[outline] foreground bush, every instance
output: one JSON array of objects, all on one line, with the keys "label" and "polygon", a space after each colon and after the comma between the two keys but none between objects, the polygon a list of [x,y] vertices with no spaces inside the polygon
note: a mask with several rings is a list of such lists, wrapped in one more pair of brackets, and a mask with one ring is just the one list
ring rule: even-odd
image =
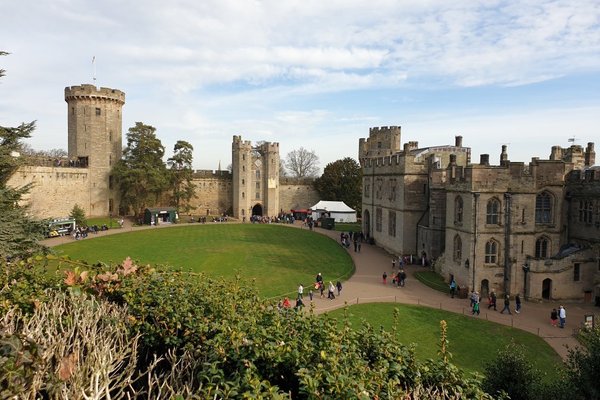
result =
[{"label": "foreground bush", "polygon": [[[4,360],[4,370],[18,369],[19,380],[10,383],[12,389],[20,385],[47,393],[43,397],[62,398],[56,387],[67,388],[69,399],[85,398],[136,398],[214,398],[325,399],[376,398],[487,399],[477,380],[467,377],[451,364],[443,326],[440,347],[440,358],[423,364],[416,361],[413,350],[397,342],[396,335],[367,326],[354,330],[347,321],[343,327],[325,317],[278,308],[261,300],[252,285],[240,278],[233,281],[216,280],[190,274],[168,273],[127,260],[117,267],[101,266],[68,271],[63,283],[73,295],[62,297],[47,296],[46,304],[34,306],[31,316],[20,314],[7,320],[3,333],[7,340],[16,340],[24,346],[31,346],[31,362],[16,361],[16,351]],[[40,335],[30,335],[33,324],[41,332],[54,332],[52,342]],[[97,386],[105,387],[92,396],[82,390]],[[107,346],[94,347],[89,341],[94,336]],[[57,297],[63,314],[55,313]],[[93,295],[97,300],[86,297],[86,293]],[[76,304],[71,299],[84,299]],[[97,353],[97,359],[87,357]]]}]

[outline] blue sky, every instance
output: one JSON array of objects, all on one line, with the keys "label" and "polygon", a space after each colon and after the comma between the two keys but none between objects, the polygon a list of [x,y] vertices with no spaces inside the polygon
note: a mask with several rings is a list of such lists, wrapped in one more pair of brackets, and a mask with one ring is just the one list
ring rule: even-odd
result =
[{"label": "blue sky", "polygon": [[497,164],[501,146],[508,143],[509,159],[528,162],[533,157],[547,158],[553,145],[568,146],[572,136],[581,146],[592,140],[600,147],[600,3],[596,0],[551,1],[399,0],[262,0],[133,1],[129,0],[24,0],[0,2],[0,49],[12,54],[0,59],[0,67],[8,71],[0,83],[0,125],[13,126],[23,121],[38,120],[37,131],[29,143],[36,149],[67,148],[66,105],[63,99],[64,87],[93,82],[92,57],[96,56],[96,85],[120,89],[126,93],[123,133],[138,120],[154,126],[169,156],[177,139],[188,140],[194,147],[194,166],[199,169],[216,169],[220,160],[223,169],[231,162],[231,136],[240,134],[244,140],[279,142],[282,157],[301,146],[316,151],[322,168],[328,163],[347,156],[357,158],[358,138],[367,137],[370,126],[402,125],[402,142],[417,141],[421,147],[454,143],[454,136],[463,135],[463,145],[471,147],[474,161],[484,152]]}]

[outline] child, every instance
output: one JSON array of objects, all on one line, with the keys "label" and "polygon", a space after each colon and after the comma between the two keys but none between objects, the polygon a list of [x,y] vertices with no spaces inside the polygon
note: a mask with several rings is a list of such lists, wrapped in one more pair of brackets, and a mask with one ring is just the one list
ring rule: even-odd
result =
[{"label": "child", "polygon": [[480,306],[479,301],[473,303],[472,315],[473,315],[477,314],[479,317],[480,313]]},{"label": "child", "polygon": [[385,271],[382,276],[383,280],[383,284],[385,285],[387,281],[387,274]]}]

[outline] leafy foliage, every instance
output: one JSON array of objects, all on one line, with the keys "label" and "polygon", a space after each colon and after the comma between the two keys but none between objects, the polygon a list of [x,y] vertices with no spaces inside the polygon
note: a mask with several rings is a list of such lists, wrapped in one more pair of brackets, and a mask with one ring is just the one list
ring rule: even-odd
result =
[{"label": "leafy foliage", "polygon": [[356,210],[360,215],[362,200],[361,196],[362,178],[362,171],[359,164],[353,158],[348,157],[328,164],[325,168],[321,177],[317,178],[314,184],[315,189],[319,192],[321,199],[331,201],[344,201],[347,205]]},{"label": "leafy foliage", "polygon": [[600,384],[598,377],[600,370],[600,327],[596,327],[592,329],[587,329],[580,331],[579,338],[582,347],[577,347],[569,350],[569,357],[566,366],[566,375],[571,383],[569,393],[572,399],[600,399]]},{"label": "leafy foliage", "polygon": [[289,152],[286,157],[285,166],[293,178],[294,177],[298,178],[313,177],[317,175],[318,169],[319,159],[314,150],[308,150],[302,147],[298,149]]},{"label": "leafy foliage", "polygon": [[76,203],[71,211],[70,215],[70,219],[71,218],[75,220],[77,225],[82,226],[87,225],[87,221],[86,217],[85,212],[82,207],[81,207],[77,204]]},{"label": "leafy foliage", "polygon": [[119,190],[121,197],[121,206],[125,211],[132,210],[136,216],[142,214],[145,208],[157,204],[163,193],[167,188],[169,183],[169,176],[165,165],[162,159],[165,152],[164,147],[156,136],[154,127],[137,122],[135,126],[130,128],[127,134],[127,146],[124,151],[123,158],[113,167],[113,175],[118,183]]},{"label": "leafy foliage", "polygon": [[487,366],[485,372],[485,378],[483,382],[483,387],[486,392],[497,397],[504,395],[508,395],[511,400],[523,400],[536,399],[537,390],[540,385],[541,375],[526,359],[521,347],[513,344],[499,351],[496,359]]},{"label": "leafy foliage", "polygon": [[[44,248],[37,241],[43,237],[43,227],[41,222],[35,220],[28,216],[26,208],[19,204],[22,198],[29,190],[29,186],[14,188],[8,186],[8,180],[23,162],[23,157],[19,156],[22,145],[22,139],[29,138],[35,129],[35,122],[29,123],[23,123],[16,128],[0,126],[0,257],[14,258],[29,255]],[[4,70],[0,70],[0,76],[4,75]],[[0,56],[8,53],[0,51]]]},{"label": "leafy foliage", "polygon": [[192,158],[193,146],[189,143],[180,139],[174,146],[174,153],[172,157],[168,159],[167,163],[170,168],[170,182],[172,193],[172,204],[178,208],[182,212],[189,212],[191,208],[189,204],[190,200],[194,197],[195,186],[192,182],[193,177]]}]

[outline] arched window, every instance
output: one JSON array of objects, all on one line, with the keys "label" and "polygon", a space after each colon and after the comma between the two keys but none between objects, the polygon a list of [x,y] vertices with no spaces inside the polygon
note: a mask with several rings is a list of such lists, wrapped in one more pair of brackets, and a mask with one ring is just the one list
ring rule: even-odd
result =
[{"label": "arched window", "polygon": [[536,196],[535,222],[538,224],[548,224],[552,222],[552,196],[547,192],[542,192]]},{"label": "arched window", "polygon": [[257,169],[256,172],[256,179],[259,180],[260,178],[260,170]]},{"label": "arched window", "polygon": [[548,258],[549,250],[549,245],[550,243],[547,237],[542,236],[536,240],[535,251],[535,257],[538,258]]},{"label": "arched window", "polygon": [[460,262],[462,258],[462,243],[461,239],[459,235],[454,236],[454,260],[458,262]]},{"label": "arched window", "polygon": [[498,258],[498,244],[495,240],[491,239],[493,240],[488,241],[485,246],[485,263],[488,264],[497,264]]},{"label": "arched window", "polygon": [[463,201],[461,196],[457,196],[455,199],[455,206],[454,213],[455,221],[454,219],[455,224],[461,224],[463,221]]},{"label": "arched window", "polygon": [[493,198],[488,201],[487,205],[486,214],[486,224],[493,224],[498,225],[500,222],[500,202],[497,198]]}]

